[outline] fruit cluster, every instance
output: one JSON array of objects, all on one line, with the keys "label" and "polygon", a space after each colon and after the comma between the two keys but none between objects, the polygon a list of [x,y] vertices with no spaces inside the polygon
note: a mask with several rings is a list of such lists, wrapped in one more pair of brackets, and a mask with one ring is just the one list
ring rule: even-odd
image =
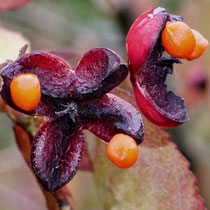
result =
[{"label": "fruit cluster", "polygon": [[[84,137],[82,130],[87,129],[107,143],[107,155],[114,164],[121,168],[128,168],[136,162],[138,155],[138,145],[143,141],[144,129],[142,118],[138,111],[129,103],[111,94],[107,94],[110,90],[119,85],[127,76],[129,70],[131,74],[131,80],[138,105],[143,114],[152,122],[160,126],[168,128],[177,126],[189,120],[183,99],[167,89],[165,82],[167,75],[173,73],[173,63],[181,63],[178,58],[194,59],[200,56],[208,46],[208,41],[199,33],[191,29],[183,22],[181,17],[169,14],[162,8],[155,8],[144,13],[135,21],[127,35],[126,46],[129,60],[128,69],[117,54],[107,48],[95,48],[84,54],[75,71],[61,58],[47,52],[33,52],[22,56],[15,61],[5,66],[1,73],[4,83],[0,95],[9,106],[25,114],[46,116],[49,120],[43,123],[33,138],[31,159],[34,172],[42,185],[50,192],[55,191],[73,178],[79,168],[84,148]],[[172,56],[168,57],[162,56],[165,49]]]},{"label": "fruit cluster", "polygon": [[[208,42],[202,35],[195,31],[190,29],[186,24],[182,22],[182,17],[166,13],[165,9],[159,7],[148,11],[141,15],[134,23],[131,27],[127,35],[126,44],[127,52],[129,59],[129,68],[131,75],[131,80],[138,105],[143,114],[152,122],[157,125],[167,128],[175,127],[189,120],[185,106],[184,101],[181,97],[177,96],[171,91],[167,91],[167,86],[165,83],[167,74],[173,74],[173,63],[181,63],[178,58],[185,58],[191,60],[200,56],[208,46]],[[169,57],[164,57],[162,53],[166,50],[171,56]]]},{"label": "fruit cluster", "polygon": [[[39,181],[48,191],[53,192],[71,180],[76,173],[80,165],[84,147],[84,137],[82,130],[87,129],[104,141],[108,143],[116,135],[125,137],[128,135],[137,150],[137,145],[143,141],[144,128],[141,116],[137,110],[129,103],[111,94],[105,94],[118,85],[127,77],[128,71],[126,65],[122,63],[120,57],[109,49],[101,48],[95,48],[84,54],[75,71],[71,70],[70,66],[62,59],[49,53],[43,52],[34,52],[24,55],[15,61],[7,65],[2,71],[1,75],[4,82],[1,93],[2,98],[13,108],[25,114],[46,116],[50,119],[42,124],[33,139],[31,157],[32,167]],[[118,151],[114,150],[108,153],[112,155]],[[123,167],[130,166],[127,162]]]}]

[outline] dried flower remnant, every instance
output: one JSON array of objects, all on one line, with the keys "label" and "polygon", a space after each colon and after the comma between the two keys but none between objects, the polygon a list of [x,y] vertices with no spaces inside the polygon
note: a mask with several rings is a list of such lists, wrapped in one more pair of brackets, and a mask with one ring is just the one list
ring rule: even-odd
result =
[{"label": "dried flower remnant", "polygon": [[[104,141],[108,143],[116,134],[121,133],[131,136],[138,144],[142,142],[143,138],[143,124],[141,116],[137,110],[130,104],[114,95],[106,93],[122,82],[127,76],[128,70],[125,64],[123,64],[119,56],[109,49],[103,48],[95,48],[84,54],[79,63],[75,71],[71,70],[70,66],[61,58],[49,53],[43,52],[33,52],[22,56],[14,62],[7,65],[3,70],[1,74],[4,83],[2,88],[1,95],[5,102],[13,108],[23,113],[31,115],[40,115],[48,117],[48,121],[42,124],[33,138],[31,160],[33,169],[38,179],[45,189],[51,192],[54,192],[72,179],[76,173],[80,165],[84,147],[84,137],[82,129],[87,129]],[[17,76],[23,74],[34,74],[39,79],[41,90],[41,99],[38,105],[32,110],[26,111],[15,105],[14,101],[12,100],[10,88],[11,83]]]},{"label": "dried flower remnant", "polygon": [[[127,36],[126,43],[127,52],[129,60],[129,70],[131,73],[131,81],[133,86],[136,99],[139,107],[143,113],[149,120],[155,124],[166,128],[175,127],[189,120],[184,101],[181,97],[175,95],[172,91],[168,91],[165,83],[167,74],[173,74],[173,63],[182,63],[176,57],[182,57],[182,55],[172,54],[174,57],[163,57],[163,52],[166,50],[170,53],[172,48],[173,53],[175,48],[170,46],[171,42],[173,46],[175,42],[170,41],[174,38],[168,33],[167,29],[173,26],[176,28],[184,25],[185,32],[182,37],[187,42],[176,48],[176,52],[180,54],[180,49],[186,48],[184,54],[186,59],[190,59],[190,56],[196,52],[200,52],[199,43],[194,35],[192,30],[182,22],[182,17],[166,13],[165,9],[159,7],[148,11],[143,14],[134,22],[129,31]],[[191,38],[191,46],[189,46],[189,35]],[[177,33],[173,34],[176,38]],[[169,51],[167,48],[169,45]],[[166,46],[166,49],[163,46]]]}]

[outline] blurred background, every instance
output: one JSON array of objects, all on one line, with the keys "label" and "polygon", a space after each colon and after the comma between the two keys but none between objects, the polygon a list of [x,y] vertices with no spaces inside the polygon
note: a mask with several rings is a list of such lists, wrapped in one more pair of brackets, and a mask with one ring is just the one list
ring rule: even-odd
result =
[{"label": "blurred background", "polygon": [[[32,0],[30,3],[15,11],[7,11],[0,13],[0,25],[5,28],[20,32],[30,43],[31,50],[62,49],[70,49],[82,54],[90,49],[94,47],[106,47],[110,48],[119,54],[126,60],[125,42],[126,34],[133,21],[142,13],[147,10],[156,6],[165,7],[169,13],[177,14],[184,17],[184,21],[192,28],[197,30],[210,41],[210,29],[209,25],[210,15],[210,0],[204,0],[106,0]],[[167,81],[169,88],[173,90],[178,94],[183,96],[189,111],[191,121],[177,128],[168,130],[172,135],[172,140],[177,144],[179,149],[191,163],[191,169],[198,179],[198,184],[201,194],[205,201],[208,208],[210,208],[210,89],[209,85],[210,73],[210,49],[208,49],[201,58],[191,62],[183,60],[183,65],[175,65],[175,73],[169,77]],[[0,210],[26,210],[30,205],[30,210],[37,210],[46,209],[44,199],[33,175],[26,165],[16,146],[11,122],[5,114],[0,113]],[[82,210],[86,209],[97,210],[103,209],[94,184],[93,178],[90,172],[78,172],[74,179],[68,185],[75,198],[77,210]],[[0,48],[8,48],[0,40]]]}]

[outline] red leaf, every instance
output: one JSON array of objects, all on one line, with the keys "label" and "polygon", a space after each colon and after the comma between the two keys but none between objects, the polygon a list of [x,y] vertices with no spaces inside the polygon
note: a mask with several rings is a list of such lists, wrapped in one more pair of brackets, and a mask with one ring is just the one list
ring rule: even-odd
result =
[{"label": "red leaf", "polygon": [[2,12],[8,10],[14,10],[19,8],[30,2],[32,0],[0,0],[0,12]]}]

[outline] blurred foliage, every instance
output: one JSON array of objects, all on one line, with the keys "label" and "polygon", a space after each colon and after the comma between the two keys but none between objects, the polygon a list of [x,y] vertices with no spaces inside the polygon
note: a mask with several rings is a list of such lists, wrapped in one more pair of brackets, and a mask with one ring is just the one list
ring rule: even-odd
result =
[{"label": "blurred foliage", "polygon": [[184,1],[178,0],[159,0],[159,5],[164,5],[164,9],[165,7],[168,11],[173,12],[175,13],[179,8],[180,6],[181,8],[181,3]]},{"label": "blurred foliage", "polygon": [[8,147],[15,143],[14,140],[14,136],[12,128],[12,124],[11,122],[6,115],[7,114],[4,114],[0,113],[0,149],[3,149]]},{"label": "blurred foliage", "polygon": [[[210,15],[209,11],[210,5],[210,0],[150,0],[146,1],[132,0],[63,0],[35,0],[24,7],[15,11],[8,11],[0,14],[1,25],[5,27],[22,33],[26,38],[30,40],[32,49],[69,49],[77,51],[81,53],[97,46],[104,46],[112,49],[121,55],[126,59],[125,44],[125,36],[129,23],[141,13],[150,8],[158,5],[166,8],[171,12],[184,16],[184,20],[193,28],[198,30],[210,41],[210,28],[208,22]],[[201,94],[196,98],[195,102],[189,106],[191,121],[175,129],[170,130],[174,141],[178,144],[178,148],[184,153],[191,163],[193,171],[197,177],[201,194],[205,200],[207,207],[210,207],[210,131],[209,127],[210,111],[210,89],[209,85],[210,73],[209,69],[210,61],[210,49],[208,49],[204,55],[198,60],[206,69],[208,83],[205,94]],[[32,210],[40,210],[45,208],[45,204],[38,186],[15,146],[14,135],[12,131],[12,123],[4,114],[0,114],[0,205],[0,209],[4,210],[9,209],[28,209],[29,204]],[[94,185],[93,177],[89,173],[79,172],[75,178],[68,185],[72,191],[75,198],[78,210],[89,209],[102,209],[99,196]],[[197,61],[190,62],[184,61],[182,65],[177,65],[175,74],[167,81],[169,86],[174,89],[182,95],[186,94],[185,90],[187,82],[186,73],[192,66],[197,65]],[[194,97],[194,90],[190,89],[187,93],[189,98]],[[91,138],[89,144],[90,150],[95,146]]]}]

